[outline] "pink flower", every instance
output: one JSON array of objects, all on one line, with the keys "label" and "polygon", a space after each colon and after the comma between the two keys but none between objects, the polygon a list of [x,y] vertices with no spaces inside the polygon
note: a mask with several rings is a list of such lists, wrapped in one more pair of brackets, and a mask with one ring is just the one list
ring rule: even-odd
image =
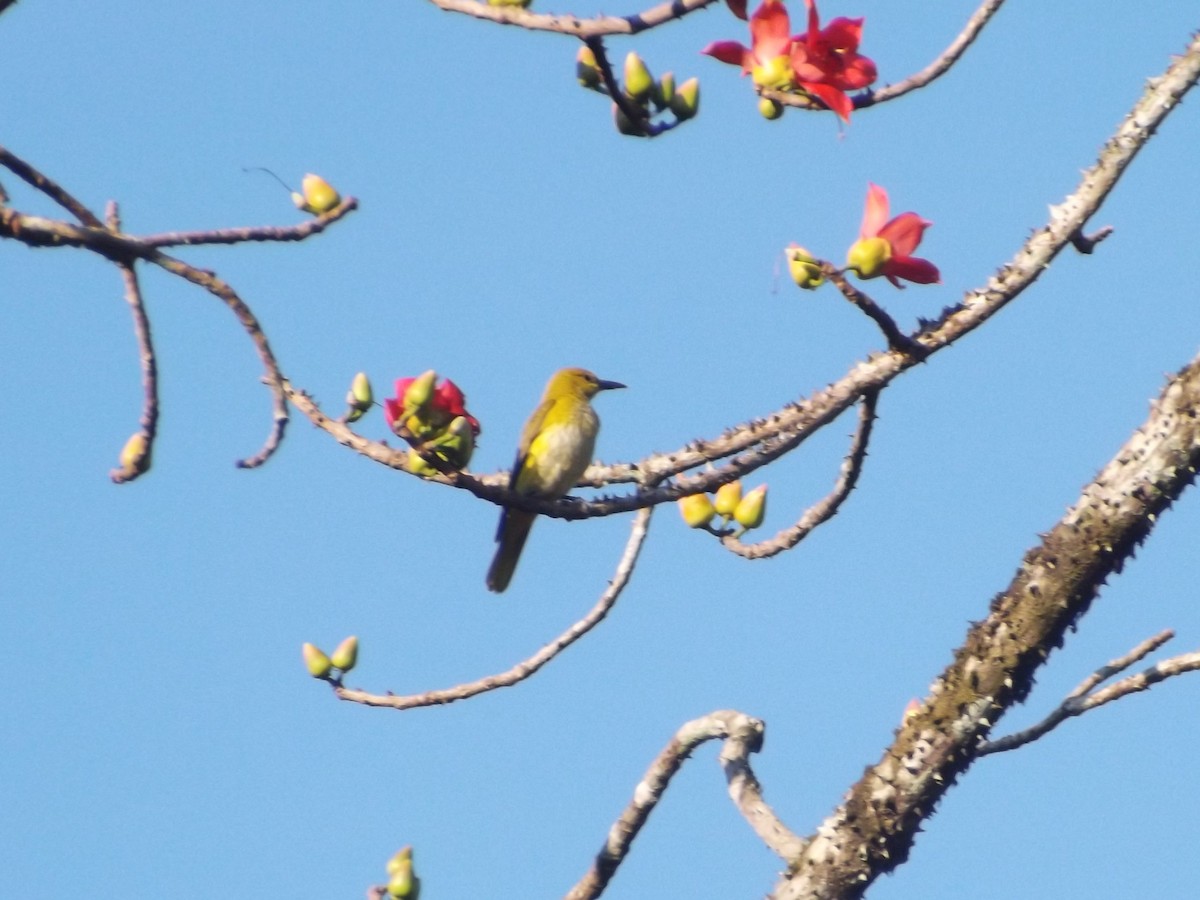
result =
[{"label": "pink flower", "polygon": [[883,275],[897,288],[903,287],[897,279],[924,284],[940,282],[940,274],[936,266],[927,260],[910,256],[921,241],[924,230],[933,224],[912,212],[906,212],[888,220],[889,202],[886,190],[870,183],[859,238],[848,252],[847,269],[854,269],[864,280]]},{"label": "pink flower", "polygon": [[790,34],[790,23],[787,11],[781,0],[765,0],[750,17],[751,44],[749,48],[735,41],[719,41],[706,46],[701,52],[726,63],[741,66],[743,74],[751,73],[755,84],[761,87],[783,90],[796,86],[791,64],[792,38]]},{"label": "pink flower", "polygon": [[795,39],[791,48],[791,64],[800,87],[819,99],[845,121],[849,119],[854,104],[844,91],[865,88],[877,79],[877,70],[873,61],[857,52],[860,41],[864,19],[837,18],[821,30],[815,0],[806,0],[808,11],[808,28],[806,34]]},{"label": "pink flower", "polygon": [[[478,420],[467,412],[465,405],[465,396],[455,383],[447,378],[436,387],[429,403],[429,416],[437,428],[445,428],[456,416],[464,416],[476,436],[481,432]],[[394,432],[404,411],[405,395],[416,380],[415,376],[398,379],[395,383],[395,397],[383,399],[384,418],[389,426]]]}]

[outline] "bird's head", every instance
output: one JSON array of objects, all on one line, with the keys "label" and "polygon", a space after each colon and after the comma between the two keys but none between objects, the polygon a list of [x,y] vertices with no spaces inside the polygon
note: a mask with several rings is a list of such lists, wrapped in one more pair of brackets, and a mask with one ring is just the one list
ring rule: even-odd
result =
[{"label": "bird's head", "polygon": [[560,370],[553,375],[547,387],[546,395],[552,397],[573,394],[587,398],[591,398],[601,391],[614,389],[625,388],[624,384],[618,382],[600,379],[594,373],[582,368],[566,368]]}]

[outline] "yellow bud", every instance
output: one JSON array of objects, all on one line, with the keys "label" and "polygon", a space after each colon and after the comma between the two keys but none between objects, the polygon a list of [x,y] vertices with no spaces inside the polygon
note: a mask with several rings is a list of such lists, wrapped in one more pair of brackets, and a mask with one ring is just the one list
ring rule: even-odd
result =
[{"label": "yellow bud", "polygon": [[[308,212],[319,215],[328,212],[338,205],[341,199],[337,191],[327,182],[315,174],[309,173],[303,177],[301,187],[304,203],[300,208]],[[297,201],[296,196],[293,192],[293,202]]]},{"label": "yellow bud", "polygon": [[408,462],[410,470],[415,474],[422,477],[431,477],[438,474],[438,470],[427,462],[414,447],[408,452]]},{"label": "yellow bud", "polygon": [[591,89],[596,89],[603,83],[602,75],[594,53],[590,47],[584,45],[579,48],[576,58],[576,76],[581,86]]},{"label": "yellow bud", "polygon": [[356,636],[351,636],[344,639],[338,646],[330,657],[331,665],[345,672],[349,672],[356,664],[358,648],[358,640]]},{"label": "yellow bud", "polygon": [[640,137],[646,137],[645,132],[637,125],[630,120],[614,102],[613,109],[614,121],[618,131],[622,134],[629,136]]},{"label": "yellow bud", "polygon": [[776,100],[766,97],[760,97],[758,105],[758,110],[763,117],[768,120],[775,120],[780,118],[784,112],[784,106]]},{"label": "yellow bud", "polygon": [[821,271],[820,264],[805,248],[792,244],[785,251],[787,256],[791,277],[800,288],[810,290],[817,288],[824,283],[824,276]]},{"label": "yellow bud", "polygon": [[403,397],[404,411],[406,415],[415,416],[424,416],[428,411],[433,395],[437,376],[436,371],[431,369],[416,377],[407,388]]},{"label": "yellow bud", "polygon": [[654,85],[653,77],[644,62],[636,52],[630,51],[626,57],[624,65],[624,89],[626,94],[636,100],[641,101],[647,99],[650,95]]},{"label": "yellow bud", "polygon": [[767,485],[763,484],[755,488],[745,495],[737,505],[734,511],[733,517],[744,529],[749,530],[760,526],[765,516]]},{"label": "yellow bud", "polygon": [[850,249],[847,256],[847,268],[855,270],[861,278],[867,279],[876,277],[882,273],[885,265],[891,258],[891,244],[885,239],[877,236],[858,240]]},{"label": "yellow bud", "polygon": [[315,678],[325,678],[329,673],[332,667],[332,662],[324,652],[311,643],[303,643],[302,648],[302,655],[306,666],[310,674]]},{"label": "yellow bud", "polygon": [[742,498],[742,487],[740,479],[720,486],[714,494],[714,506],[715,512],[727,520],[733,517],[736,508]]},{"label": "yellow bud", "polygon": [[667,72],[662,75],[659,80],[654,86],[653,93],[653,99],[655,107],[660,111],[668,108],[675,93],[675,81],[673,73]]},{"label": "yellow bud", "polygon": [[119,461],[122,470],[131,474],[136,473],[142,473],[150,468],[150,460],[146,438],[142,432],[137,432],[130,436],[120,452]]},{"label": "yellow bud", "polygon": [[352,423],[358,421],[373,405],[373,393],[371,385],[365,373],[359,371],[353,379],[351,387],[346,396],[348,410],[346,421]]},{"label": "yellow bud", "polygon": [[707,494],[700,493],[680,498],[678,504],[682,518],[689,527],[696,528],[707,526],[717,512]]},{"label": "yellow bud", "polygon": [[781,55],[773,58],[762,65],[755,65],[752,69],[752,80],[757,87],[778,90],[787,90],[796,86],[795,78],[790,57]]},{"label": "yellow bud", "polygon": [[669,102],[670,108],[678,120],[683,121],[694,117],[698,112],[700,99],[698,78],[694,77],[689,79],[679,86]]},{"label": "yellow bud", "polygon": [[411,846],[406,846],[391,858],[387,865],[389,880],[387,887],[387,891],[390,896],[399,900],[418,900],[420,889],[420,879],[416,876],[413,866]]},{"label": "yellow bud", "polygon": [[447,425],[446,430],[433,441],[431,445],[450,465],[459,470],[465,469],[474,451],[474,432],[465,416],[457,416]]}]

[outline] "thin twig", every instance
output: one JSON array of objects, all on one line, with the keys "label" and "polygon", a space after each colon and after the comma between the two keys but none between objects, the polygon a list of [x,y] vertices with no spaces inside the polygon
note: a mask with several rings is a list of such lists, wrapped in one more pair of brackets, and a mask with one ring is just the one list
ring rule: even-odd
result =
[{"label": "thin twig", "polygon": [[293,226],[259,226],[187,232],[171,232],[134,238],[141,246],[159,248],[182,245],[231,244],[246,242],[287,242],[300,241],[322,232],[332,224],[358,208],[358,199],[346,196],[337,206],[325,213]]},{"label": "thin twig", "polygon": [[631,848],[632,843],[663,796],[672,779],[692,753],[709,740],[725,740],[719,759],[725,772],[731,798],[765,843],[785,860],[793,859],[803,847],[803,842],[783,824],[761,798],[761,790],[749,766],[748,757],[761,749],[765,726],[762,721],[733,710],[719,710],[684,724],[654,760],[634,790],[632,800],[614,824],[588,872],[565,896],[565,900],[592,900],[600,896]]},{"label": "thin twig", "polygon": [[1124,656],[1114,660],[1091,675],[1072,691],[1062,703],[1040,722],[1019,732],[982,744],[975,755],[980,756],[1012,750],[1043,737],[1069,718],[1074,717],[1126,696],[1149,689],[1153,685],[1171,677],[1200,669],[1200,651],[1184,654],[1157,663],[1142,672],[1127,677],[1093,693],[1099,685],[1133,665],[1174,637],[1174,631],[1166,630],[1144,641]]},{"label": "thin twig", "polygon": [[262,448],[255,455],[236,461],[239,468],[254,468],[264,463],[278,448],[282,440],[289,420],[288,405],[282,387],[285,380],[259,322],[250,309],[230,286],[211,272],[199,269],[152,248],[146,257],[148,261],[206,290],[224,302],[237,318],[252,341],[265,370],[263,381],[271,392],[273,405],[272,427]]},{"label": "thin twig", "polygon": [[842,293],[843,297],[873,320],[883,333],[891,350],[923,359],[929,351],[900,330],[893,319],[870,297],[850,284],[843,271],[824,261],[821,265],[821,273]]},{"label": "thin twig", "polygon": [[[110,478],[116,483],[125,483],[135,479],[148,470],[156,436],[158,415],[157,366],[149,319],[146,313],[137,275],[132,263],[117,262],[125,288],[124,296],[130,308],[139,352],[139,359],[142,375],[143,401],[140,419],[141,450],[134,459],[127,460],[124,465],[110,471]],[[106,215],[107,226],[116,232],[120,229],[119,211],[115,202],[109,202]]]},{"label": "thin twig", "polygon": [[725,548],[746,559],[767,558],[794,547],[816,528],[834,516],[856,485],[864,464],[876,411],[878,392],[868,392],[863,394],[859,409],[858,423],[849,452],[842,462],[835,486],[825,498],[807,509],[793,525],[779,532],[771,538],[747,545],[732,535],[722,537],[722,543]]},{"label": "thin twig", "polygon": [[494,6],[474,0],[429,0],[432,4],[446,11],[461,13],[500,24],[517,26],[525,29],[573,35],[582,38],[621,34],[633,35],[683,17],[718,0],[668,0],[642,12],[623,17],[603,16],[584,18],[571,15],[551,15],[534,12],[514,6]]},{"label": "thin twig", "polygon": [[59,185],[4,147],[0,145],[0,163],[29,184],[43,193],[78,219],[83,225],[96,228],[103,228],[103,224],[96,215]]},{"label": "thin twig", "polygon": [[1094,250],[1097,244],[1104,240],[1112,234],[1115,229],[1111,226],[1104,226],[1093,233],[1088,235],[1083,234],[1081,230],[1071,237],[1071,242],[1074,248],[1081,254],[1090,255]]},{"label": "thin twig", "polygon": [[632,523],[630,535],[611,582],[591,610],[581,619],[536,653],[506,671],[446,689],[439,689],[413,695],[379,695],[335,685],[335,693],[342,700],[373,706],[401,710],[449,703],[520,683],[531,676],[601,622],[613,607],[629,581],[648,532],[651,509],[640,510]]}]

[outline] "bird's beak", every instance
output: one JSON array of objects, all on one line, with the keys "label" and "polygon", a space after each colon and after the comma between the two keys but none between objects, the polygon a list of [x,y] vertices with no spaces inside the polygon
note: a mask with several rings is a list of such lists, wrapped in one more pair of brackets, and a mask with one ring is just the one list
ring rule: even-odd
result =
[{"label": "bird's beak", "polygon": [[627,387],[625,384],[609,380],[599,380],[597,383],[597,390],[600,391],[616,389],[623,389]]}]

